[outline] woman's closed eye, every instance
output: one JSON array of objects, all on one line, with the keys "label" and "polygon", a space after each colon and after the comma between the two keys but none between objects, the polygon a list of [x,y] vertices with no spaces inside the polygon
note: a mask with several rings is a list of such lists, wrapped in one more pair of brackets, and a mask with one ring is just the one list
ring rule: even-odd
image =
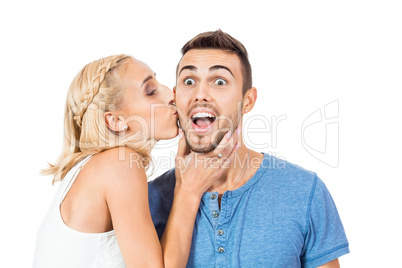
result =
[{"label": "woman's closed eye", "polygon": [[152,90],[148,93],[146,94],[149,96],[151,96],[155,94],[157,90],[158,89],[154,89]]}]

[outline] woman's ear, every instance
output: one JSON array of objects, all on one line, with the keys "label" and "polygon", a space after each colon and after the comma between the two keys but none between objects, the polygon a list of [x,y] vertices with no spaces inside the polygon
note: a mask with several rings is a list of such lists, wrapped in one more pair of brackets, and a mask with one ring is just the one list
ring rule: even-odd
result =
[{"label": "woman's ear", "polygon": [[112,112],[106,112],[105,114],[104,112],[104,117],[106,125],[109,129],[115,132],[119,132],[127,130],[127,124],[125,124],[125,121],[123,116],[119,116]]},{"label": "woman's ear", "polygon": [[255,87],[251,87],[246,93],[243,100],[244,106],[243,104],[243,109],[242,114],[244,114],[250,112],[253,108],[257,99],[257,90]]}]

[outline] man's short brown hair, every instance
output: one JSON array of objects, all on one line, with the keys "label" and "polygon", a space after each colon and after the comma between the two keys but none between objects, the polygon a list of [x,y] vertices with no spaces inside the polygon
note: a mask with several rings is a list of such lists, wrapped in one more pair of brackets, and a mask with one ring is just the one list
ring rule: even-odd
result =
[{"label": "man's short brown hair", "polygon": [[220,29],[216,31],[205,32],[198,35],[189,41],[182,47],[181,52],[183,56],[191,49],[217,49],[234,53],[239,57],[242,67],[243,85],[242,92],[244,96],[248,89],[252,88],[252,74],[251,67],[250,63],[248,59],[248,54],[246,49],[242,43],[228,34],[223,32]]}]

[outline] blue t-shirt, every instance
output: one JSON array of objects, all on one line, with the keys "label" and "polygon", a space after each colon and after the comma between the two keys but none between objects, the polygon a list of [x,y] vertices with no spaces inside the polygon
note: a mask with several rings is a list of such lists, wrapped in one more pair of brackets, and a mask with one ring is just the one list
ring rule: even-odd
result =
[{"label": "blue t-shirt", "polygon": [[[203,195],[196,218],[194,229],[191,249],[187,267],[282,267],[286,268],[299,267],[317,267],[337,258],[349,252],[348,242],[338,213],[332,197],[324,184],[315,173],[306,170],[298,166],[264,153],[264,158],[258,170],[243,186],[233,191],[226,191],[222,196],[220,209],[218,203],[217,192],[207,192]],[[172,204],[175,184],[175,173],[174,168],[149,183],[149,198],[151,214],[159,237],[163,234]]]}]

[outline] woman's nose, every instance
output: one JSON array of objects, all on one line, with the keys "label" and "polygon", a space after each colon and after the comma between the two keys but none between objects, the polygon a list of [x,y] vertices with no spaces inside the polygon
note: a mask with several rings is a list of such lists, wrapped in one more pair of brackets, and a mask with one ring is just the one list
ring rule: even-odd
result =
[{"label": "woman's nose", "polygon": [[163,85],[162,84],[163,99],[166,104],[173,105],[174,101],[174,95],[172,91],[167,87]]}]

